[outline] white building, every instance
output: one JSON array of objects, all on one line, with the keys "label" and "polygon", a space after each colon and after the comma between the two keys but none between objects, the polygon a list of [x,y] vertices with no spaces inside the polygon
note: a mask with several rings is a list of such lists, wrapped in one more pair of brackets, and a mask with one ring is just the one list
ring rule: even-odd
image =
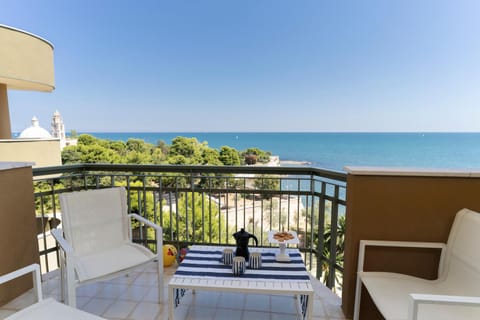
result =
[{"label": "white building", "polygon": [[37,117],[35,116],[34,116],[31,121],[31,126],[26,128],[20,133],[19,138],[24,139],[51,139],[52,135],[46,130],[39,125],[39,121]]},{"label": "white building", "polygon": [[60,140],[60,144],[62,151],[65,146],[73,145],[77,145],[77,140],[75,139],[67,138],[65,132],[65,126],[62,118],[58,110],[57,109],[53,115],[51,125],[51,135],[55,138],[59,138]]},{"label": "white building", "polygon": [[65,127],[63,121],[60,114],[58,110],[57,109],[53,115],[51,125],[51,135],[56,138],[58,138],[61,140],[66,140],[65,131]]}]

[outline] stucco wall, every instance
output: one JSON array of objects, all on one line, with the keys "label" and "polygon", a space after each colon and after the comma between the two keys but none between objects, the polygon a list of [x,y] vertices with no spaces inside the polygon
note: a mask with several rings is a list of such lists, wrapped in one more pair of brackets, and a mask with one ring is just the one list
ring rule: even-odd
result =
[{"label": "stucco wall", "polygon": [[54,72],[53,45],[47,41],[37,36],[25,31],[2,25],[0,25],[0,63],[0,83],[7,84],[9,89],[16,89],[42,91],[46,91],[51,92],[54,88]]},{"label": "stucco wall", "polygon": [[[347,168],[348,173],[347,184],[347,197],[344,282],[342,299],[343,309],[347,317],[352,317],[353,311],[359,241],[362,239],[446,242],[456,212],[463,208],[468,208],[480,212],[480,173],[462,172],[453,172],[393,170],[383,170],[372,168]],[[436,277],[439,257],[438,251],[393,249],[368,250],[365,270],[400,272],[432,279]],[[383,319],[369,300],[365,289],[362,294],[362,306],[361,319]]]},{"label": "stucco wall", "polygon": [[0,140],[0,161],[10,161],[33,162],[35,167],[52,166],[61,165],[61,155],[60,140],[58,139],[27,140],[19,139],[12,139],[10,140]]}]

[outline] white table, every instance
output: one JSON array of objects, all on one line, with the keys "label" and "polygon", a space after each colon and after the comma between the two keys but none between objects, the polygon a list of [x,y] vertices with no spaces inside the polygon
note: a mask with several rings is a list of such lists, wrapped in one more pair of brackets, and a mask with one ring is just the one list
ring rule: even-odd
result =
[{"label": "white table", "polygon": [[314,291],[300,253],[297,249],[285,249],[291,258],[291,262],[275,262],[275,256],[279,248],[251,248],[249,252],[262,252],[262,268],[257,270],[247,268],[245,274],[239,277],[234,277],[230,266],[225,266],[221,261],[221,254],[225,247],[207,246],[192,246],[185,258],[168,284],[169,296],[169,320],[174,320],[174,309],[180,302],[182,296],[187,289],[213,291],[240,292],[246,293],[292,295],[297,297],[297,310],[301,318],[311,320],[313,311]]}]

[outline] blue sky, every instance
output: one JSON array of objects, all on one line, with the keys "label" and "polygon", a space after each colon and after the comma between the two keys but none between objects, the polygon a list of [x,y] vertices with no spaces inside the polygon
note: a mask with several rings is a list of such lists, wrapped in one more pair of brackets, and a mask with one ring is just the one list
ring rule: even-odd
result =
[{"label": "blue sky", "polygon": [[67,131],[161,131],[195,132],[236,131],[480,131],[480,1],[474,0],[367,0],[363,1],[281,0],[162,0],[152,1],[92,0],[46,0],[42,1],[2,0],[0,22],[41,36],[54,44],[56,89],[52,94],[9,90],[10,113],[13,132],[27,127],[33,114],[38,117],[42,126],[49,129],[52,113],[58,109],[64,118]]}]

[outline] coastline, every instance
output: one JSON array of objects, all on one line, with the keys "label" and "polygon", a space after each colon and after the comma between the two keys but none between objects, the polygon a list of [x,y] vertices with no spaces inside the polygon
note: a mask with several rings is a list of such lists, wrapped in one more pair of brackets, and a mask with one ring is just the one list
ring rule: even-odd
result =
[{"label": "coastline", "polygon": [[280,160],[280,166],[308,166],[312,165],[312,162],[307,161],[289,160]]},{"label": "coastline", "polygon": [[264,164],[262,164],[258,163],[254,165],[263,166],[261,165],[268,166],[308,166],[312,165],[312,162],[307,161],[293,160],[281,160],[279,155],[271,155],[268,163]]},{"label": "coastline", "polygon": [[279,155],[282,159],[279,165],[286,166],[313,166],[331,170],[342,171],[345,166],[363,166],[445,168],[476,170],[480,169],[480,132],[472,133],[441,133],[437,132],[423,133],[418,132],[378,133],[333,132],[299,133],[244,133],[202,133],[160,132],[138,133],[108,133],[88,132],[97,138],[126,141],[131,138],[141,139],[149,143],[156,144],[160,141],[169,142],[177,136],[194,137],[200,142],[207,142],[211,148],[219,149],[223,146],[228,146],[238,150],[244,150],[254,147]]}]

